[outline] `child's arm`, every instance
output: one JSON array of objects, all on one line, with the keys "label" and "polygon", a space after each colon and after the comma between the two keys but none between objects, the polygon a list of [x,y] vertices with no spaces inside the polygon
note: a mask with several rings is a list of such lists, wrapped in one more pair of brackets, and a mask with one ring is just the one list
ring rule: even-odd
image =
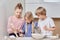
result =
[{"label": "child's arm", "polygon": [[22,22],[23,20],[22,25],[21,23],[17,29],[18,32],[23,32],[23,28],[25,20],[23,18]]},{"label": "child's arm", "polygon": [[14,23],[10,23],[11,27],[12,30],[15,31],[16,31],[16,29],[13,24]]},{"label": "child's arm", "polygon": [[47,28],[47,26],[44,26],[43,28],[44,30],[53,31],[57,28],[55,27],[53,27]]},{"label": "child's arm", "polygon": [[24,22],[22,29],[19,31],[22,33],[18,34],[22,37],[24,36],[25,32],[25,24]]},{"label": "child's arm", "polygon": [[39,27],[39,24],[36,20],[34,28],[38,31],[39,34],[41,31]]},{"label": "child's arm", "polygon": [[18,37],[16,28],[14,26],[12,22],[11,24],[11,28],[15,34],[16,36],[17,37]]},{"label": "child's arm", "polygon": [[48,28],[49,31],[53,31],[57,28],[55,27],[51,27],[53,28]]},{"label": "child's arm", "polygon": [[45,30],[53,31],[57,28],[56,27],[54,23],[53,19],[50,19],[49,22],[49,27],[48,29],[46,24],[44,27]]},{"label": "child's arm", "polygon": [[12,21],[12,17],[9,17],[8,22],[7,29],[9,34],[10,32],[11,34],[11,30],[13,33],[13,29],[12,26],[13,28],[12,24],[13,26]]},{"label": "child's arm", "polygon": [[8,26],[7,27],[8,33],[11,33],[11,31],[16,34],[17,34],[16,29],[15,29],[13,24],[12,21],[12,17],[9,17],[8,22]]},{"label": "child's arm", "polygon": [[50,23],[50,28],[48,30],[52,31],[56,30],[56,27],[53,19],[50,19],[49,25]]},{"label": "child's arm", "polygon": [[35,32],[34,27],[34,23],[32,21],[32,33],[34,33]]}]

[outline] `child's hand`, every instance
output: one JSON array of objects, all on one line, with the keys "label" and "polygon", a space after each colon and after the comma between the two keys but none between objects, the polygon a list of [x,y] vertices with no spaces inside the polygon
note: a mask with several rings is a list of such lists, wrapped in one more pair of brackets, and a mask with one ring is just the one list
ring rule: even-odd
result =
[{"label": "child's hand", "polygon": [[47,26],[44,26],[43,29],[47,31],[48,30]]},{"label": "child's hand", "polygon": [[12,29],[14,32],[17,31],[16,28],[12,27]]},{"label": "child's hand", "polygon": [[23,34],[19,34],[21,38],[22,37],[25,36]]},{"label": "child's hand", "polygon": [[23,32],[23,30],[21,29],[17,29],[18,32]]}]

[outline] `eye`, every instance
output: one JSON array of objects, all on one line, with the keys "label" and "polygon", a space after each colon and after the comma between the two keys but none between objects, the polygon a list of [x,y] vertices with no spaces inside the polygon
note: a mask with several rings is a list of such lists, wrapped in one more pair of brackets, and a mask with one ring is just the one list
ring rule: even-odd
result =
[{"label": "eye", "polygon": [[37,15],[37,13],[34,14]]},{"label": "eye", "polygon": [[18,13],[17,11],[16,13]]},{"label": "eye", "polygon": [[22,14],[22,12],[18,12],[21,14]]}]

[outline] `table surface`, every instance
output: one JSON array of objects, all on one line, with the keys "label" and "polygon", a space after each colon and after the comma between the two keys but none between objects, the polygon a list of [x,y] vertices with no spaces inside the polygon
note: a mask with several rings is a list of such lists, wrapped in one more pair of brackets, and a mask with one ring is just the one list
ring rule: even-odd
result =
[{"label": "table surface", "polygon": [[5,37],[0,37],[0,40],[60,40],[60,38],[56,39],[46,38],[41,39],[37,39],[30,37],[24,37],[12,38],[7,37],[3,38]]}]

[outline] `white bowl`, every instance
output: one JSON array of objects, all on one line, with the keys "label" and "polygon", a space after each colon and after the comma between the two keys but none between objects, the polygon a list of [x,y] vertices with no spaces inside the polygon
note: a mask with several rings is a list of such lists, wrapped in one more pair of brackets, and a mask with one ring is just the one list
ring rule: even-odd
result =
[{"label": "white bowl", "polygon": [[45,37],[44,36],[40,34],[32,34],[32,37],[36,39],[40,39]]}]

